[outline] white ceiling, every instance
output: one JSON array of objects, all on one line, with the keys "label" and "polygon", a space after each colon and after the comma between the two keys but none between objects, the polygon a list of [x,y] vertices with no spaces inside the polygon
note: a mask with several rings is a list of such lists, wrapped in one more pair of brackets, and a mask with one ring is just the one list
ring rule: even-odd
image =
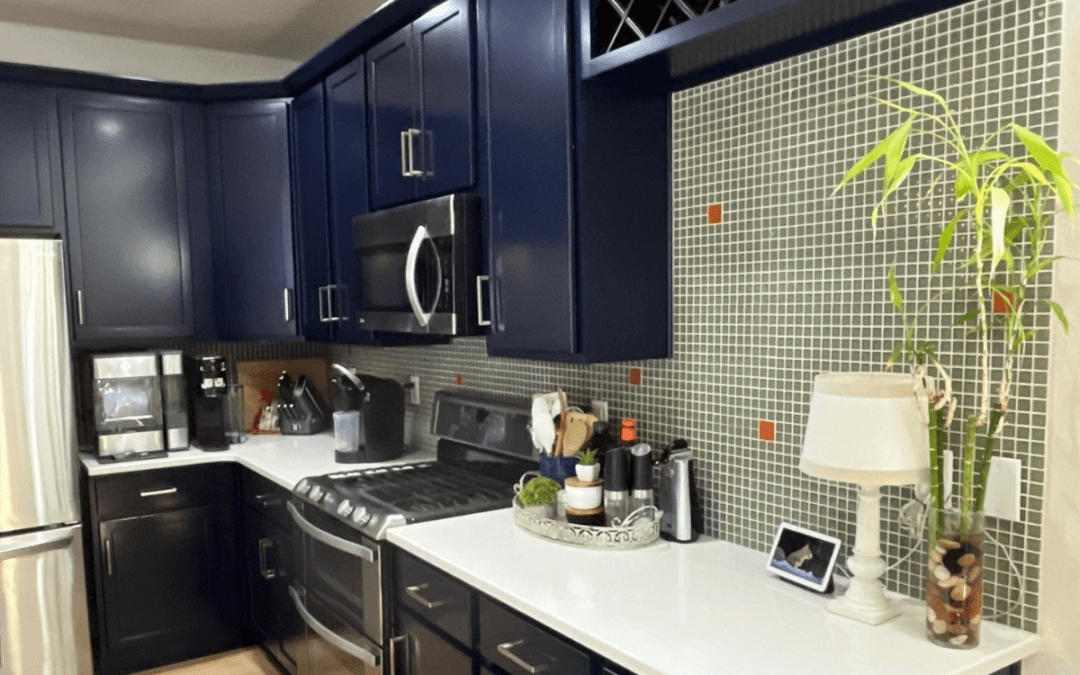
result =
[{"label": "white ceiling", "polygon": [[370,15],[384,0],[0,0],[0,21],[156,42],[303,61]]}]

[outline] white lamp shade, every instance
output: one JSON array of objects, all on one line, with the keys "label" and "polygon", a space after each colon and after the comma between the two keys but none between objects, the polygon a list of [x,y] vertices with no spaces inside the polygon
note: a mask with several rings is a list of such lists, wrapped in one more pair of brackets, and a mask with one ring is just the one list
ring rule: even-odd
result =
[{"label": "white lamp shade", "polygon": [[925,394],[915,394],[915,379],[909,375],[885,373],[824,373],[816,376],[799,469],[809,475],[829,480],[867,485],[897,485],[914,484],[927,480],[929,465],[929,445]]}]

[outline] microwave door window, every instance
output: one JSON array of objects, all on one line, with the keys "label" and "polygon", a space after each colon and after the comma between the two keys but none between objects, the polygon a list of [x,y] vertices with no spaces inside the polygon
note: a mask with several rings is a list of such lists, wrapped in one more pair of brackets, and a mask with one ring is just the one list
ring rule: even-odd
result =
[{"label": "microwave door window", "polygon": [[158,384],[156,378],[127,378],[120,380],[107,380],[98,382],[95,393],[98,430],[112,433],[157,427],[161,414],[160,399],[153,395],[157,390]]},{"label": "microwave door window", "polygon": [[[366,311],[413,313],[406,288],[407,259],[408,255],[407,244],[361,250],[359,265],[360,279],[361,308]],[[432,312],[437,306],[443,279],[443,272],[438,249],[430,239],[419,248],[414,276],[420,304],[425,311]]]}]

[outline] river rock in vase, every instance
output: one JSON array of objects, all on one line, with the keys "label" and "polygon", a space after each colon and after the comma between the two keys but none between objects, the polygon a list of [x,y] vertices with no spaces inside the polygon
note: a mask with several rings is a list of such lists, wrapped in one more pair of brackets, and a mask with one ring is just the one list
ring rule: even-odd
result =
[{"label": "river rock in vase", "polygon": [[[982,547],[984,536],[982,513],[962,515],[950,511],[944,514],[944,528],[936,541],[931,542],[932,548],[929,555],[926,600],[926,634],[931,641],[950,648],[967,649],[979,646],[982,617],[983,593],[983,556]],[[930,517],[935,517],[932,509]]]}]

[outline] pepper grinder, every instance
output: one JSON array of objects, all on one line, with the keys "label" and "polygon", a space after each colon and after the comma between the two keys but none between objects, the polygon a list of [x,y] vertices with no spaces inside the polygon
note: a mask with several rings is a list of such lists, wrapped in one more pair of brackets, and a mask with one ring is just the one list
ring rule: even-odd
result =
[{"label": "pepper grinder", "polygon": [[653,505],[653,492],[652,449],[647,443],[638,443],[631,450],[631,487],[629,503],[629,512],[633,512],[639,508]]},{"label": "pepper grinder", "polygon": [[629,453],[628,449],[623,446],[609,449],[605,455],[604,472],[604,499],[605,521],[608,526],[612,526],[616,519],[621,523],[629,513],[628,473]]}]

